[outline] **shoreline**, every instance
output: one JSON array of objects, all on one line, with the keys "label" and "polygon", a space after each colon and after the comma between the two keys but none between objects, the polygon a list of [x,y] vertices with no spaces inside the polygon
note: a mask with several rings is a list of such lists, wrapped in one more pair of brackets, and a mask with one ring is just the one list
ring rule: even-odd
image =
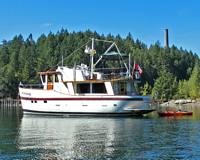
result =
[{"label": "shoreline", "polygon": [[199,106],[200,108],[200,100],[196,100],[186,99],[180,99],[178,100],[171,100],[167,102],[161,103],[160,106],[165,107],[170,107],[185,106]]},{"label": "shoreline", "polygon": [[171,100],[167,102],[161,103],[160,104],[158,103],[156,107],[156,110],[158,111],[173,110],[175,111],[180,110],[187,111],[191,111],[194,109],[192,108],[200,107],[200,100],[196,100],[184,99],[181,99],[177,100]]}]

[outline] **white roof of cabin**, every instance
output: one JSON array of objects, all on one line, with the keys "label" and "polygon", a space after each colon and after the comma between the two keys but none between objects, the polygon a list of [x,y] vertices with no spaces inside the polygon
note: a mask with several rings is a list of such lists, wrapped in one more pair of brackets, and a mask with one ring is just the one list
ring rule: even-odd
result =
[{"label": "white roof of cabin", "polygon": [[84,79],[83,75],[81,70],[79,69],[74,70],[73,68],[63,67],[58,67],[56,71],[60,72],[63,76],[63,81],[73,81],[75,79],[77,81],[83,81]]}]

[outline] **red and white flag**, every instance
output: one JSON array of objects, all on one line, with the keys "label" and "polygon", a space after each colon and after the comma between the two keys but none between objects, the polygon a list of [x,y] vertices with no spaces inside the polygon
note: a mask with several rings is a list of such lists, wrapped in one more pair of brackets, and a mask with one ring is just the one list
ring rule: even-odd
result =
[{"label": "red and white flag", "polygon": [[143,72],[139,65],[140,64],[134,63],[133,69],[132,72],[132,77],[135,77],[136,79],[140,79],[142,72]]},{"label": "red and white flag", "polygon": [[143,71],[142,70],[139,65],[140,64],[134,64],[134,71],[138,71],[140,75],[141,75]]}]

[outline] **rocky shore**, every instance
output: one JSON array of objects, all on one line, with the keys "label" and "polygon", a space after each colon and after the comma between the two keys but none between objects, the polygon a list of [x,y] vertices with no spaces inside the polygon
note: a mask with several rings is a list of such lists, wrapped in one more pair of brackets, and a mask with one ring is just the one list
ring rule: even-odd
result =
[{"label": "rocky shore", "polygon": [[161,103],[157,105],[156,110],[162,111],[165,110],[184,110],[191,111],[193,107],[200,107],[200,100],[183,99],[182,99],[178,99],[180,100],[171,100],[167,102]]},{"label": "rocky shore", "polygon": [[196,100],[186,99],[181,99],[177,100],[171,100],[167,102],[165,102],[159,105],[163,106],[167,106],[165,107],[169,106],[173,107],[174,106],[178,106],[182,105],[185,106],[189,105],[190,106],[200,106],[200,100]]}]

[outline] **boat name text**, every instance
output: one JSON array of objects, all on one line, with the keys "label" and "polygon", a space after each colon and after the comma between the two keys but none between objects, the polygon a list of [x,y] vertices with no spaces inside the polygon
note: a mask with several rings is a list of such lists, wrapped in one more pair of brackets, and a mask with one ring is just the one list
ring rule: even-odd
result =
[{"label": "boat name text", "polygon": [[31,95],[31,93],[23,92],[21,93],[24,95],[32,96]]}]

